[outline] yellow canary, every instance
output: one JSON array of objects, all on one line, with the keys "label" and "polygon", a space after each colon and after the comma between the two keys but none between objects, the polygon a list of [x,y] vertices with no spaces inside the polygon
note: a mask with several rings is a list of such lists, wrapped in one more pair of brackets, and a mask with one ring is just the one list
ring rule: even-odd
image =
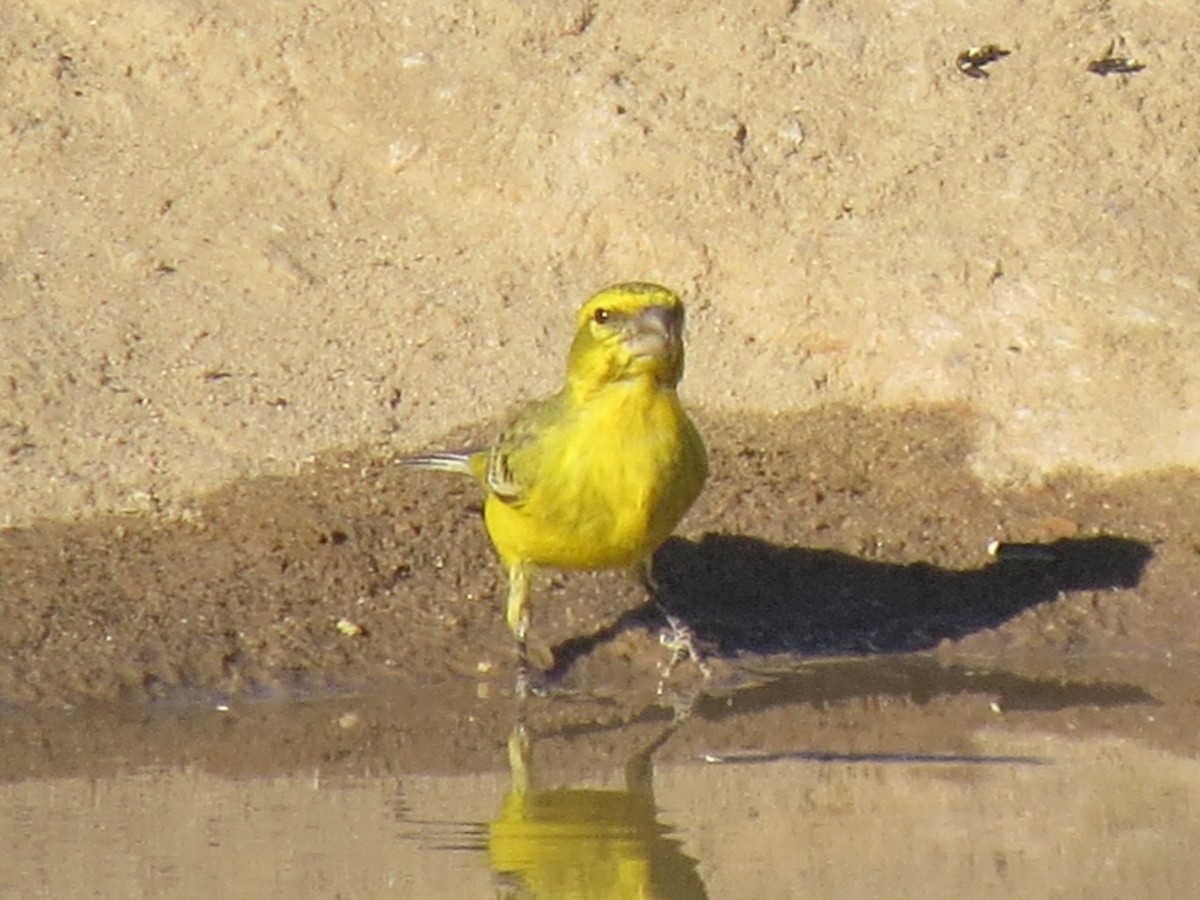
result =
[{"label": "yellow canary", "polygon": [[[707,476],[706,452],[700,436],[680,404],[676,391],[685,364],[682,337],[684,310],[680,297],[662,286],[635,282],[610,286],[589,299],[578,312],[576,333],[568,356],[565,384],[557,393],[526,406],[489,449],[456,451],[404,458],[402,465],[459,472],[474,477],[485,490],[484,517],[487,532],[509,577],[506,622],[518,640],[518,693],[525,691],[530,575],[538,566],[586,570],[629,567],[651,582],[649,566],[652,554],[670,534],[701,491]],[[674,664],[685,651],[700,664],[688,630],[668,615],[676,635]]]},{"label": "yellow canary", "polygon": [[624,787],[542,787],[538,782],[532,743],[526,730],[519,725],[509,737],[508,749],[511,783],[497,818],[487,825],[488,858],[499,883],[509,890],[499,895],[526,900],[592,898],[611,900],[646,900],[708,897],[695,860],[686,855],[680,841],[660,819],[655,793],[653,756],[682,723],[677,719],[626,761]]}]

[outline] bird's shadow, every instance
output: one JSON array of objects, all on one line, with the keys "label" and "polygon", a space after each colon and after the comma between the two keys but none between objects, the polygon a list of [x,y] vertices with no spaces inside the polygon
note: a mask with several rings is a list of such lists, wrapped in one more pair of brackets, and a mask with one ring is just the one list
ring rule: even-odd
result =
[{"label": "bird's shadow", "polygon": [[[697,543],[673,537],[655,554],[654,571],[660,586],[658,602],[669,612],[685,621],[702,641],[721,655],[791,653],[817,655],[914,652],[997,626],[1029,608],[1055,600],[1064,592],[1136,587],[1153,552],[1147,543],[1108,535],[1047,543],[1032,561],[993,561],[977,569],[953,570],[926,563],[898,564],[864,559],[837,551],[782,547],[750,536],[709,534]],[[662,620],[653,601],[631,610],[598,632],[570,639],[553,648],[555,664],[549,675],[563,674],[576,659],[628,628]]]}]

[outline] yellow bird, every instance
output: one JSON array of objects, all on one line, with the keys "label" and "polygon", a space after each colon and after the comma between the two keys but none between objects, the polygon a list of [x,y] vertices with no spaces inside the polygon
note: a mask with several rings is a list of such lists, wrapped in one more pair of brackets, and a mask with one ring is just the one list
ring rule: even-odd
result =
[{"label": "yellow bird", "polygon": [[[610,286],[589,299],[578,312],[576,333],[568,356],[565,384],[557,393],[526,406],[489,449],[455,451],[403,458],[401,465],[457,472],[474,477],[485,491],[484,518],[487,532],[508,575],[507,623],[518,641],[518,694],[527,691],[530,575],[540,566],[581,570],[631,568],[653,589],[649,560],[699,495],[708,474],[704,443],[677,398],[676,387],[683,373],[683,305],[676,293],[658,285],[635,282]],[[690,630],[674,617],[666,615],[674,633],[672,666],[687,654],[708,673],[693,644]]]},{"label": "yellow bird", "polygon": [[708,897],[695,859],[689,857],[672,829],[660,820],[654,785],[654,755],[683,722],[678,717],[626,761],[624,788],[565,787],[547,788],[537,782],[531,738],[522,725],[514,729],[507,744],[512,782],[497,817],[487,827],[488,858],[501,888],[497,896],[536,900],[573,900],[593,897],[608,900],[646,900]]}]

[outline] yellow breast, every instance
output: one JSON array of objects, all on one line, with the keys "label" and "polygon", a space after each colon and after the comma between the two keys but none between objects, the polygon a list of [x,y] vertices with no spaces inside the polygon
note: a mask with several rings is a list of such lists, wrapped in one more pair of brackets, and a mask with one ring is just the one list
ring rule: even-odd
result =
[{"label": "yellow breast", "polygon": [[539,437],[537,477],[520,503],[509,503],[493,495],[485,503],[485,521],[492,540],[505,565],[521,562],[572,569],[591,569],[631,566],[648,557],[666,539],[701,490],[707,473],[703,444],[672,391],[638,382],[610,384],[549,428]]}]

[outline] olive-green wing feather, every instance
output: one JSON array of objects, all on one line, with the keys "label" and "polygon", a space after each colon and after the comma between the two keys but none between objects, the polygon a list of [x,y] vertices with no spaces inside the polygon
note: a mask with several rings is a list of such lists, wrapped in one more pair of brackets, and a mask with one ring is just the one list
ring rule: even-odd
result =
[{"label": "olive-green wing feather", "polygon": [[537,480],[539,470],[544,460],[540,451],[547,429],[561,424],[565,401],[564,394],[557,394],[531,404],[520,413],[498,438],[488,454],[485,482],[490,491],[507,503],[519,505]]}]

